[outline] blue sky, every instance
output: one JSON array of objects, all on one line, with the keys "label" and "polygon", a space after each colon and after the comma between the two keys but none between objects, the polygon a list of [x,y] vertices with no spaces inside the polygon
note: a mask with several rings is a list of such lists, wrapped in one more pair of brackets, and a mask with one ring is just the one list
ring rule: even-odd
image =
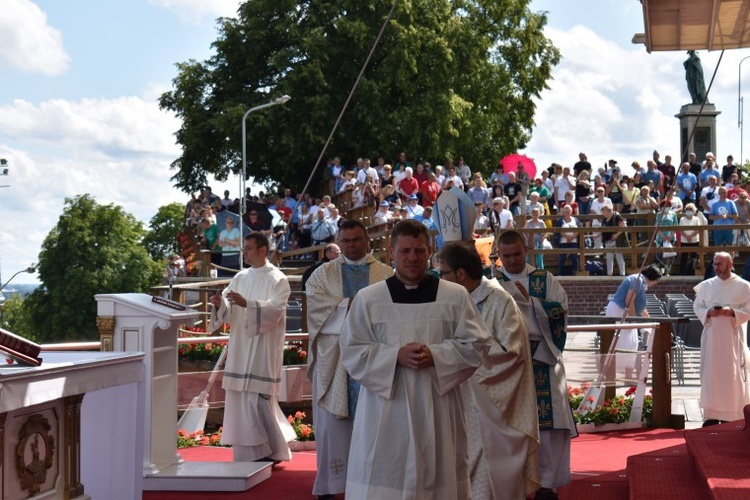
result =
[{"label": "blue sky", "polygon": [[[211,55],[210,43],[217,37],[215,17],[235,15],[238,0],[140,0],[118,1],[84,0],[0,0],[3,12],[0,23],[0,157],[9,160],[10,176],[0,178],[0,203],[0,263],[4,280],[36,259],[43,240],[60,216],[65,198],[89,192],[101,203],[115,203],[146,223],[164,203],[186,201],[185,195],[171,187],[169,164],[180,154],[172,135],[180,125],[176,118],[159,110],[155,99],[170,87],[177,63],[192,59],[203,60]],[[579,151],[585,151],[596,166],[613,156],[622,164],[648,160],[653,149],[679,157],[679,132],[674,114],[689,100],[682,62],[687,56],[681,52],[647,54],[644,47],[631,44],[632,34],[643,31],[641,8],[638,0],[533,0],[532,9],[549,11],[549,24],[546,33],[563,52],[563,62],[553,71],[554,79],[538,101],[537,126],[525,152],[544,167],[554,161],[572,165]],[[739,157],[739,131],[737,127],[737,64],[749,51],[726,52],[710,99],[720,109],[718,158],[732,152]],[[700,52],[708,82],[719,53]],[[229,187],[233,196],[238,192],[236,179],[225,185],[213,184],[215,193]],[[35,283],[35,276],[23,274],[16,278],[17,283]],[[750,63],[742,68],[750,81]]]}]

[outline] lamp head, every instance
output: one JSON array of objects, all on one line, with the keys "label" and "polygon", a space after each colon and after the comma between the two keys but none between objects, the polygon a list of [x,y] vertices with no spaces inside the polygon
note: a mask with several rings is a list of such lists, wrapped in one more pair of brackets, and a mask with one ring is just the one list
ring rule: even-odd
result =
[{"label": "lamp head", "polygon": [[32,274],[36,272],[37,268],[37,267],[35,263],[31,263],[31,264],[25,271],[28,273]]},{"label": "lamp head", "polygon": [[291,100],[291,97],[288,95],[284,95],[274,100],[274,103],[277,104],[284,104],[290,100]]}]

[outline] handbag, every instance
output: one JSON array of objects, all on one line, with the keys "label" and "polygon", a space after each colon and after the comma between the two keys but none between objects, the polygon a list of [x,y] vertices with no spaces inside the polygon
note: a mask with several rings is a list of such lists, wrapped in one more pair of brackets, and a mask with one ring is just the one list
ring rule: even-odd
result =
[{"label": "handbag", "polygon": [[677,256],[677,252],[673,251],[674,250],[665,251],[663,250],[669,249],[673,249],[673,245],[668,241],[664,241],[662,245],[662,249],[663,249],[662,255],[664,258],[675,257]]}]

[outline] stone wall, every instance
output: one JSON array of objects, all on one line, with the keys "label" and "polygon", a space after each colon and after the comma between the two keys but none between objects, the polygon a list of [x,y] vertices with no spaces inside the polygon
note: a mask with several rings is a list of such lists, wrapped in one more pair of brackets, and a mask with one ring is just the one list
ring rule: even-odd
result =
[{"label": "stone wall", "polygon": [[[609,295],[615,293],[622,279],[618,277],[562,277],[558,278],[568,294],[569,310],[569,315],[599,315],[606,307]],[[693,287],[702,280],[702,277],[693,277],[672,276],[662,278],[656,285],[648,289],[648,294],[654,294],[663,301],[667,293],[681,293],[692,299],[694,295]]]}]

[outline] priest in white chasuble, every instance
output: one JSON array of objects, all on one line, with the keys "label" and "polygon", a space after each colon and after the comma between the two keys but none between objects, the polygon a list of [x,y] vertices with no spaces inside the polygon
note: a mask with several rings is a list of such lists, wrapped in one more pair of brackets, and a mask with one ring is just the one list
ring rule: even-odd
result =
[{"label": "priest in white chasuble", "polygon": [[511,230],[499,234],[497,248],[502,264],[498,278],[500,285],[514,298],[525,320],[529,333],[535,385],[540,436],[539,456],[541,487],[534,496],[536,500],[557,499],[556,487],[570,483],[570,450],[571,438],[578,435],[568,399],[567,382],[562,354],[565,349],[568,301],[565,290],[556,278],[547,271],[527,264],[527,249],[525,237],[519,231]]},{"label": "priest in white chasuble", "polygon": [[222,387],[226,390],[222,443],[232,445],[234,461],[255,461],[264,459],[275,461],[290,460],[291,456],[287,443],[295,439],[295,433],[278,405],[286,324],[286,309],[291,290],[286,276],[266,259],[269,247],[268,238],[260,231],[246,235],[243,247],[243,259],[250,267],[238,272],[224,291],[211,297],[212,309],[212,329],[228,322],[231,329]]},{"label": "priest in white chasuble", "polygon": [[469,468],[471,476],[472,500],[522,500],[540,488],[539,462],[537,453],[540,438],[537,416],[537,404],[528,334],[524,318],[514,300],[495,280],[484,277],[482,259],[471,241],[447,244],[438,254],[439,272],[441,278],[465,286],[493,337],[482,365],[463,387],[469,443]]},{"label": "priest in white chasuble", "polygon": [[365,226],[357,220],[347,220],[340,225],[338,240],[342,253],[339,257],[321,266],[313,272],[306,284],[307,321],[310,339],[308,355],[308,374],[313,384],[313,419],[315,424],[317,471],[312,493],[320,498],[345,492],[348,456],[359,384],[348,376],[340,360],[339,338],[345,316],[354,297],[359,290],[393,275],[392,268],[374,258],[369,252],[369,238]]},{"label": "priest in white chasuble", "polygon": [[717,252],[712,260],[716,276],[700,283],[694,288],[696,293],[694,308],[696,314],[704,326],[701,341],[701,384],[700,405],[703,410],[705,421],[704,426],[727,421],[743,419],[743,407],[750,403],[750,385],[748,378],[750,355],[747,345],[747,323],[750,318],[750,284],[732,272],[733,264],[732,256],[725,252]]},{"label": "priest in white chasuble", "polygon": [[356,296],[346,318],[340,341],[342,362],[350,376],[361,384],[350,450],[346,498],[371,499],[462,499],[471,497],[468,467],[468,446],[465,427],[465,412],[460,385],[480,366],[490,335],[464,287],[426,275],[430,252],[429,236],[424,225],[414,220],[404,220],[394,226],[388,251],[395,263],[395,276],[363,289]]}]

